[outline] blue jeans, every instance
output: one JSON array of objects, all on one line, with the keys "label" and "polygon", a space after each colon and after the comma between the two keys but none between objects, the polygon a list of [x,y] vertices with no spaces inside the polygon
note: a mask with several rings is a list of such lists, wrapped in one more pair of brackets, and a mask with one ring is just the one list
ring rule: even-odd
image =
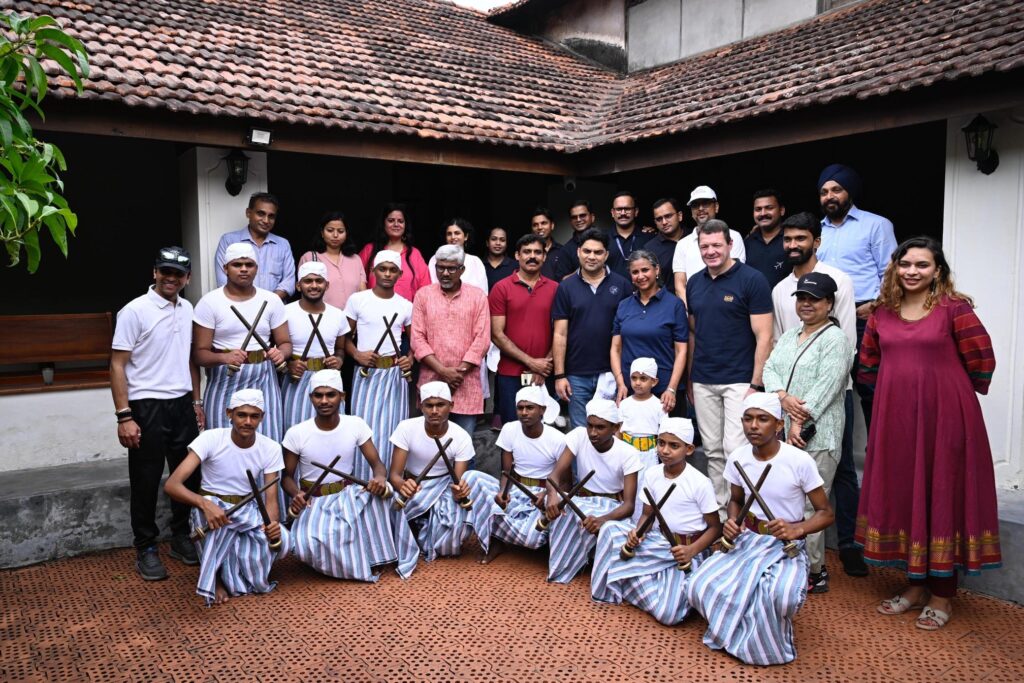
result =
[{"label": "blue jeans", "polygon": [[449,421],[461,427],[472,436],[476,429],[478,415],[459,414],[451,413],[449,416]]},{"label": "blue jeans", "polygon": [[498,413],[504,423],[513,422],[517,421],[516,406],[515,396],[521,387],[520,379],[520,375],[509,376],[498,374],[496,376],[495,390],[498,400],[497,407]]},{"label": "blue jeans", "polygon": [[832,486],[836,501],[835,522],[840,549],[854,546],[854,535],[859,498],[859,484],[853,456],[853,439],[854,421],[853,390],[846,390],[844,404],[846,421],[841,446],[841,457],[834,478]]},{"label": "blue jeans", "polygon": [[595,395],[599,375],[570,375],[566,377],[570,385],[572,392],[569,402],[568,408],[571,427],[574,428],[586,425],[587,418],[586,411],[586,405]]}]

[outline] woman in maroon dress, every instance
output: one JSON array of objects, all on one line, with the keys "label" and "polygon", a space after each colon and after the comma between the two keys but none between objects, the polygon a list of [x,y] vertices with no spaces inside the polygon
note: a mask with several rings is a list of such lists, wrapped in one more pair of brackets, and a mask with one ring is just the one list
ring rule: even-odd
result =
[{"label": "woman in maroon dress", "polygon": [[939,242],[924,236],[905,241],[895,251],[883,279],[880,295],[865,330],[859,362],[860,380],[877,385],[855,539],[864,546],[864,558],[873,564],[904,567],[911,585],[900,594],[879,604],[878,612],[898,615],[911,609],[924,608],[915,624],[926,631],[939,629],[949,620],[957,583],[956,570],[972,574],[1001,565],[993,463],[982,412],[975,392],[986,394],[995,365],[990,338],[974,312],[972,299],[956,290]]}]

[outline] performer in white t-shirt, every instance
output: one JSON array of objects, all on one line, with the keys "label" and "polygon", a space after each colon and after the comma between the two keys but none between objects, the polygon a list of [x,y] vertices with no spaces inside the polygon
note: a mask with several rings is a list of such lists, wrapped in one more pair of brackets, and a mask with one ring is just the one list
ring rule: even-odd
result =
[{"label": "performer in white t-shirt", "polygon": [[[638,357],[632,362],[630,368],[630,384],[634,393],[621,400],[619,408],[622,421],[621,438],[639,451],[644,468],[658,464],[656,441],[659,427],[663,418],[667,416],[662,403],[657,396],[653,394],[653,389],[658,383],[658,368],[655,359],[647,357]],[[637,506],[633,519],[639,519],[639,510],[643,503],[638,495]]]},{"label": "performer in white t-shirt", "polygon": [[[277,521],[279,515],[277,483],[283,463],[280,445],[256,431],[264,416],[264,395],[257,389],[242,389],[231,395],[226,411],[231,428],[207,429],[190,444],[188,454],[166,481],[165,490],[172,499],[193,506],[192,516],[193,536],[205,526],[209,528],[199,542],[200,570],[197,591],[210,605],[227,602],[229,596],[272,591],[276,584],[268,579],[271,564],[275,559],[286,555],[290,546],[288,533]],[[262,495],[269,522],[265,522],[255,501],[251,500],[228,517],[226,511],[253,491],[246,471],[252,473],[258,486],[270,485]],[[197,494],[188,490],[184,483],[201,465],[201,491]],[[269,544],[279,542],[282,546],[272,552]]]}]

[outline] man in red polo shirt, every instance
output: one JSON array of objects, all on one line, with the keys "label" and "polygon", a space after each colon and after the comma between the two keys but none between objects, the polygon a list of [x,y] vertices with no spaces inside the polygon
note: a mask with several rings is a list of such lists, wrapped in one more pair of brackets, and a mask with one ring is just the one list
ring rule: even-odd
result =
[{"label": "man in red polo shirt", "polygon": [[530,384],[544,384],[553,372],[551,311],[558,283],[543,276],[541,272],[546,256],[544,239],[534,234],[528,234],[517,240],[515,253],[520,268],[510,276],[496,283],[489,295],[492,340],[501,352],[496,381],[499,414],[504,422],[516,421],[516,393],[523,386]]}]

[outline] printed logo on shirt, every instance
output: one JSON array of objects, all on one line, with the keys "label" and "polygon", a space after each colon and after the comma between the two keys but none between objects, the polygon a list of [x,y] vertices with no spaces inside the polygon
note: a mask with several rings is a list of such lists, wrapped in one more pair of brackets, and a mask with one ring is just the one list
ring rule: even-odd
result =
[{"label": "printed logo on shirt", "polygon": [[776,262],[774,266],[774,270],[782,270],[784,266],[784,262],[782,261],[778,261],[780,262]]},{"label": "printed logo on shirt", "polygon": [[616,285],[612,285],[608,290],[610,294],[614,296],[618,294],[620,290],[618,286]]},{"label": "printed logo on shirt", "polygon": [[734,299],[733,295],[724,295],[723,297],[723,301],[727,303],[730,303],[734,301]]}]

